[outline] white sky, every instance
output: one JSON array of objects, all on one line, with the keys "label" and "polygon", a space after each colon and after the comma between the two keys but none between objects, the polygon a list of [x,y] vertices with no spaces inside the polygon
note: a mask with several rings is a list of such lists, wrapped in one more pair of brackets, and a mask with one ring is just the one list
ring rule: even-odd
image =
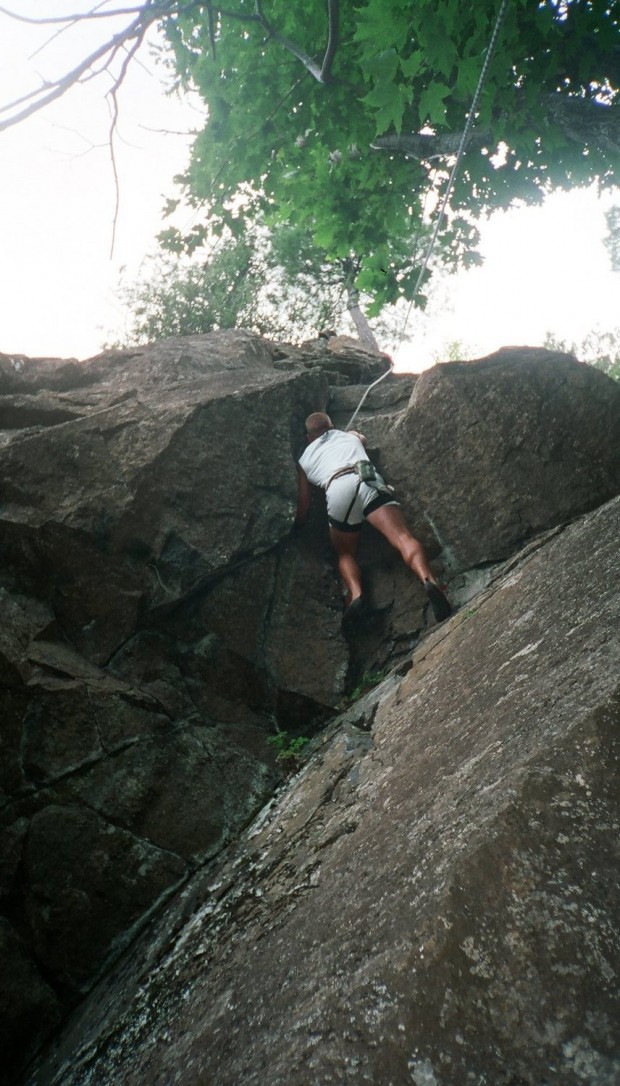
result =
[{"label": "white sky", "polygon": [[[122,268],[129,279],[135,276],[145,255],[155,250],[155,235],[165,226],[160,215],[166,197],[174,195],[173,177],[187,166],[191,127],[201,128],[200,106],[162,93],[164,72],[149,55],[140,53],[142,64],[132,64],[119,97],[120,115],[116,154],[121,191],[114,255],[110,260],[115,191],[107,137],[110,121],[104,80],[93,81],[16,127],[0,133],[0,353],[86,358],[98,352],[106,340],[122,334],[126,314],[115,295]],[[399,368],[423,369],[447,343],[458,339],[479,355],[509,344],[541,344],[547,330],[568,341],[579,341],[592,329],[609,330],[619,326],[620,275],[612,273],[603,241],[605,205],[590,191],[554,195],[544,207],[494,215],[483,227],[484,267],[456,276],[441,288],[425,315],[412,312],[406,328],[414,346],[404,343],[398,355]],[[39,80],[68,69],[101,34],[100,28],[85,27],[59,36],[52,47],[29,59],[52,31],[17,23],[0,13],[0,106],[32,88]],[[84,0],[4,0],[21,14],[58,14],[92,6]]]},{"label": "white sky", "polygon": [[620,204],[620,189],[599,198],[594,188],[557,193],[540,206],[496,213],[481,226],[483,266],[461,273],[438,285],[424,314],[412,314],[406,329],[415,341],[414,347],[403,347],[398,357],[416,370],[420,361],[423,367],[440,347],[457,340],[466,343],[472,355],[482,355],[508,345],[542,345],[548,331],[569,344],[578,343],[592,330],[609,331],[620,328],[620,274],[612,272],[610,257],[603,241],[606,230],[604,210],[613,203]]}]

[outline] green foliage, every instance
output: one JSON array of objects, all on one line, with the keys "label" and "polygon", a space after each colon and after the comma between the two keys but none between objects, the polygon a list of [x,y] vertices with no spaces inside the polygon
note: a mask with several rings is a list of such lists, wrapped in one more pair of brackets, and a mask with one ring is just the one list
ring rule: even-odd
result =
[{"label": "green foliage", "polygon": [[620,327],[604,332],[599,329],[592,329],[581,341],[570,343],[548,332],[544,341],[544,346],[549,349],[574,354],[577,358],[590,364],[616,380],[620,380]]},{"label": "green foliage", "polygon": [[[197,88],[208,104],[208,123],[194,144],[192,162],[184,180],[186,198],[203,209],[211,229],[233,228],[235,220],[262,217],[268,226],[283,224],[302,230],[322,252],[321,267],[334,266],[340,273],[349,261],[358,287],[374,298],[374,310],[413,293],[425,247],[419,244],[424,202],[430,182],[444,186],[451,161],[441,149],[436,157],[408,157],[371,149],[377,137],[424,131],[437,138],[462,133],[495,23],[499,0],[462,4],[452,0],[367,0],[339,5],[339,43],[331,62],[325,57],[329,5],[311,0],[272,0],[262,8],[249,0],[230,0],[222,10],[217,4],[189,5],[164,21],[180,80]],[[462,261],[476,246],[470,217],[518,201],[536,202],[551,186],[613,181],[619,128],[618,6],[601,0],[510,0],[479,104],[475,130],[480,136],[466,153],[451,199],[451,211],[437,241],[443,261]]]},{"label": "green foliage", "polygon": [[245,240],[233,240],[216,248],[204,262],[184,263],[173,256],[152,261],[140,280],[119,289],[119,296],[130,314],[130,324],[125,335],[126,345],[149,342],[176,335],[188,335],[234,327],[245,319],[251,323],[254,300],[252,281],[253,251]]},{"label": "green foliage", "polygon": [[461,339],[455,339],[445,343],[439,351],[434,352],[434,359],[435,363],[455,362],[469,360],[473,359],[473,353],[469,346]]},{"label": "green foliage", "polygon": [[280,761],[290,763],[298,761],[304,749],[311,740],[307,737],[303,736],[292,738],[289,733],[284,730],[278,730],[275,735],[268,737],[267,742],[277,750],[277,760]]},{"label": "green foliage", "polygon": [[365,670],[355,687],[347,696],[345,700],[347,704],[353,704],[361,697],[383,681],[387,675],[387,671],[374,672]]},{"label": "green foliage", "polygon": [[276,226],[272,230],[243,223],[243,232],[236,238],[227,226],[219,239],[209,242],[203,231],[195,230],[188,239],[172,228],[159,236],[166,254],[151,260],[138,281],[122,287],[118,293],[129,314],[129,322],[123,345],[147,342],[171,336],[204,333],[223,328],[242,327],[266,336],[291,341],[313,338],[321,328],[327,326],[349,331],[346,315],[345,267],[325,264],[321,252],[302,228]]},{"label": "green foliage", "polygon": [[620,351],[617,351],[613,359],[608,356],[604,356],[594,360],[592,364],[595,368],[599,369],[607,375],[617,381],[620,381]]}]

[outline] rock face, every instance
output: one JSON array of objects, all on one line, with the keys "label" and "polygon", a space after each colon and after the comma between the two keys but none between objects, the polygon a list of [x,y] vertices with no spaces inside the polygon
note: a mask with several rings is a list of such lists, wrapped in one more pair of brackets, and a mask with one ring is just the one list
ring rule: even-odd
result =
[{"label": "rock face", "polygon": [[382,445],[382,459],[387,472],[410,507],[419,510],[418,520],[426,520],[428,533],[443,545],[443,559],[457,570],[503,559],[531,535],[603,503],[614,491],[620,468],[620,449],[601,455],[600,439],[603,431],[617,432],[617,402],[591,368],[575,363],[571,356],[559,356],[543,350],[524,352],[517,348],[507,348],[483,361],[439,365],[426,372],[417,382],[407,412],[403,412]]},{"label": "rock face", "polygon": [[[84,363],[0,357],[0,599],[0,1034],[3,1050],[19,1066],[168,902],[182,901],[190,916],[220,901],[210,886],[228,848],[286,775],[269,740],[278,728],[290,738],[315,735],[374,674],[408,670],[417,641],[432,623],[422,590],[380,538],[364,531],[361,548],[367,593],[389,609],[347,642],[340,628],[341,603],[319,495],[303,533],[291,534],[296,487],[294,463],[308,412],[328,408],[337,425],[346,425],[368,384],[386,371],[386,360],[336,338],[295,348],[275,345],[239,331],[169,341],[132,352],[111,352]],[[368,436],[371,451],[400,491],[406,515],[449,581],[454,602],[465,601],[486,585],[496,564],[536,535],[600,505],[620,492],[620,387],[608,378],[566,356],[522,350],[471,363],[439,367],[418,379],[390,376],[370,393],[356,423]],[[348,809],[349,753],[338,763],[343,742],[359,753],[377,742],[367,734],[378,700],[366,720],[365,701],[350,710],[318,757],[333,767],[312,786]],[[512,675],[500,640],[499,657],[479,655],[453,691],[467,700],[474,683]],[[370,852],[368,876],[351,867],[363,914],[377,911],[380,876]],[[304,862],[293,839],[280,854],[294,895]],[[391,849],[403,847],[387,807],[382,832]],[[403,768],[415,793],[420,751]],[[458,749],[468,764],[479,758],[466,736]],[[465,624],[466,604],[452,624],[448,645]],[[364,762],[380,784],[382,773],[374,757]],[[512,763],[501,769],[501,780],[512,780]],[[410,833],[426,833],[424,818]],[[379,953],[390,958],[389,939]]]},{"label": "rock face", "polygon": [[616,775],[620,715],[620,563],[620,503],[619,499],[519,554],[475,601],[422,642],[405,677],[394,675],[330,727],[302,772],[225,860],[197,880],[121,970],[100,985],[52,1054],[27,1080],[34,1086],[87,1086],[216,1083],[220,1086],[320,1086],[345,1082],[450,1086],[457,1083],[611,1086],[619,1080],[617,847],[620,811]]}]

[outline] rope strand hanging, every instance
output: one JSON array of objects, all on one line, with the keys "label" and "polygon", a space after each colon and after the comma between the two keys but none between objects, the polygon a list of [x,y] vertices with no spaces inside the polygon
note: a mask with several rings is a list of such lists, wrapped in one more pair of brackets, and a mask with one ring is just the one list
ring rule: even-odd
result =
[{"label": "rope strand hanging", "polygon": [[[413,295],[406,314],[396,351],[396,355],[401,347],[415,298],[427,269],[447,207],[448,202],[473,125],[480,96],[487,74],[489,65],[496,47],[498,35],[510,0],[502,0],[491,37],[472,102],[443,198],[440,206],[435,225],[427,251],[414,288]],[[394,362],[392,361],[389,369],[370,385],[364,393],[355,411],[347,424],[346,429],[350,429],[371,390],[393,372]]]}]

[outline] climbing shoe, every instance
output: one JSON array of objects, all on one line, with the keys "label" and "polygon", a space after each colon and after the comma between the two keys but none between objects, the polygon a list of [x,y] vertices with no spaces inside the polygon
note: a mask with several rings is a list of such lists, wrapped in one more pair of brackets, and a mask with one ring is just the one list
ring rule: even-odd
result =
[{"label": "climbing shoe", "polygon": [[438,586],[427,579],[424,584],[424,588],[429,600],[435,618],[437,622],[441,622],[448,618],[452,612],[452,607],[444,594]]}]

